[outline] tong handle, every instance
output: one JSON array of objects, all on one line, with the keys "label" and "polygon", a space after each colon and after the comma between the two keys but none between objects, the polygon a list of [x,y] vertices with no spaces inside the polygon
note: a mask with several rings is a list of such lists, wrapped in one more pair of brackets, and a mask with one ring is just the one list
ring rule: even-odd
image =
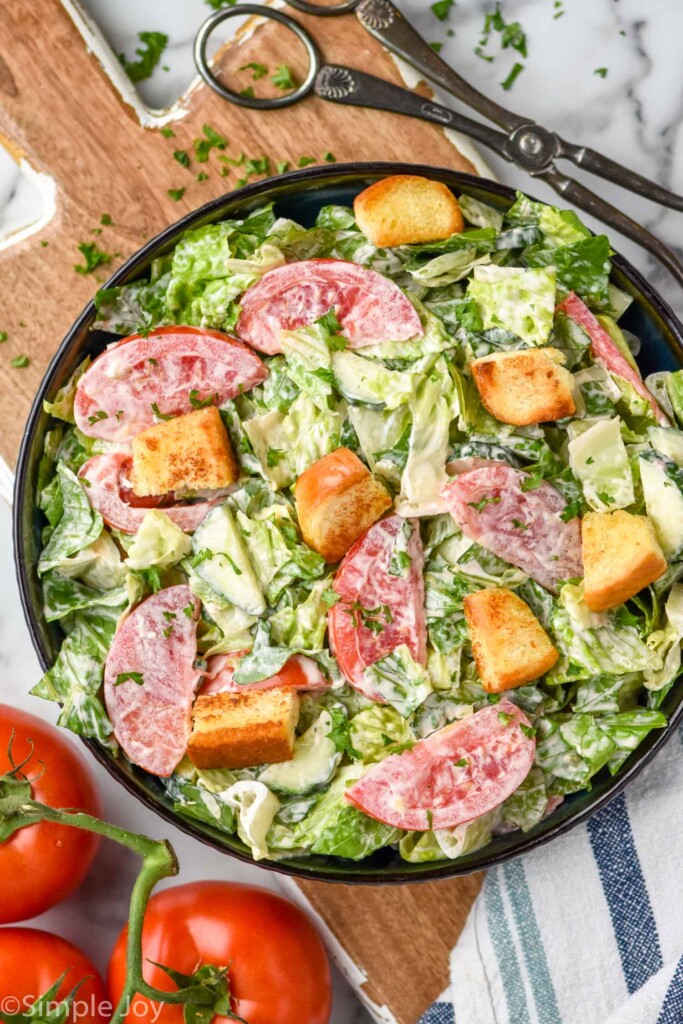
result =
[{"label": "tong handle", "polygon": [[683,211],[683,197],[665,188],[645,177],[624,167],[615,161],[588,147],[578,146],[558,138],[559,146],[558,157],[569,159],[578,166],[606,180],[655,202],[679,211]]},{"label": "tong handle", "polygon": [[316,95],[333,102],[388,111],[403,115],[410,116],[461,132],[485,145],[507,160],[511,159],[508,153],[508,138],[507,134],[473,120],[410,90],[396,85],[374,75],[341,65],[324,64],[318,72],[313,89]]},{"label": "tong handle", "polygon": [[548,183],[553,189],[567,201],[607,224],[625,236],[631,239],[654,255],[669,271],[679,284],[683,285],[683,264],[670,248],[626,214],[601,198],[576,180],[555,170],[550,170],[537,176]]},{"label": "tong handle", "polygon": [[533,123],[531,118],[525,118],[510,112],[478,91],[453,70],[426,42],[422,36],[415,30],[390,0],[361,0],[356,10],[356,15],[365,29],[384,46],[459,100],[474,109],[480,114],[509,132],[525,124]]}]

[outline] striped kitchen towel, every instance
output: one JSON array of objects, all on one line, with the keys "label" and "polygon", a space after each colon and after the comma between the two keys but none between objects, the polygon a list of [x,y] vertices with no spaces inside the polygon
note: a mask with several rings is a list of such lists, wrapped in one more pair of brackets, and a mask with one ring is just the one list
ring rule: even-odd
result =
[{"label": "striped kitchen towel", "polygon": [[537,851],[491,870],[451,958],[451,988],[423,1017],[420,1024],[683,1024],[683,729],[675,735],[627,789],[576,830]]}]

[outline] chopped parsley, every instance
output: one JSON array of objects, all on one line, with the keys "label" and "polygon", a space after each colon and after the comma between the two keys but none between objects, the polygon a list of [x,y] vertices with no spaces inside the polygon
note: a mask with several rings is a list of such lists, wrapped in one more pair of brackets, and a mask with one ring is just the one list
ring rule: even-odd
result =
[{"label": "chopped parsley", "polygon": [[111,263],[115,255],[102,250],[93,242],[82,242],[77,246],[84,259],[84,264],[74,264],[74,270],[80,274],[88,274],[92,273],[99,267]]},{"label": "chopped parsley", "polygon": [[266,463],[268,468],[272,468],[277,467],[282,460],[286,457],[286,453],[284,450],[275,448],[268,448],[266,458]]},{"label": "chopped parsley", "polygon": [[117,686],[129,681],[133,682],[137,685],[143,685],[144,681],[142,672],[131,671],[119,673],[113,685]]},{"label": "chopped parsley", "polygon": [[27,368],[30,364],[30,358],[25,355],[20,355],[13,358],[10,364],[12,368]]},{"label": "chopped parsley", "polygon": [[159,420],[166,421],[170,420],[174,418],[173,414],[166,414],[161,412],[156,401],[151,406],[152,410],[154,414]]},{"label": "chopped parsley", "polygon": [[606,492],[602,491],[597,493],[597,497],[606,505],[610,505],[614,504],[616,499],[610,495]]},{"label": "chopped parsley", "polygon": [[135,83],[150,77],[158,64],[168,43],[168,36],[164,33],[147,31],[138,33],[138,39],[142,45],[135,50],[138,60],[128,61],[123,53],[119,55],[119,59],[131,82]]},{"label": "chopped parsley", "polygon": [[201,182],[207,180],[209,176],[206,172],[202,171],[203,172],[199,172],[196,176],[196,181]]},{"label": "chopped parsley", "polygon": [[164,637],[167,639],[171,636],[173,630],[173,626],[171,623],[170,625],[165,628],[164,628],[162,632]]},{"label": "chopped parsley", "polygon": [[324,153],[323,158],[324,162],[329,163],[336,163],[337,161],[335,156],[332,152],[328,151]]},{"label": "chopped parsley", "polygon": [[331,607],[338,603],[341,597],[336,591],[328,589],[328,590],[323,591],[321,597],[323,602],[329,607]]},{"label": "chopped parsley", "polygon": [[463,757],[453,764],[456,767],[467,767],[469,764],[469,760],[465,757]]},{"label": "chopped parsley", "polygon": [[242,575],[242,571],[237,565],[232,557],[228,554],[224,552],[223,554],[230,566],[235,575],[240,576]]},{"label": "chopped parsley", "polygon": [[7,331],[0,331],[0,343],[3,343],[7,341],[9,336]]},{"label": "chopped parsley", "polygon": [[254,90],[252,86],[249,86],[239,91],[239,95],[246,98],[254,98]]},{"label": "chopped parsley", "polygon": [[196,160],[200,163],[204,163],[208,161],[209,154],[212,149],[224,150],[228,144],[228,140],[221,134],[208,124],[204,124],[203,127],[204,138],[197,138],[193,140],[193,144]]},{"label": "chopped parsley", "polygon": [[527,530],[530,525],[518,519],[514,518],[512,520],[512,524],[516,529]]},{"label": "chopped parsley", "polygon": [[182,187],[177,189],[168,189],[167,192],[168,196],[174,201],[176,202],[182,199],[182,198],[185,193],[185,189],[186,188]]},{"label": "chopped parsley", "polygon": [[184,606],[182,610],[186,617],[190,618],[194,618],[195,608],[194,603],[190,602],[187,606]]},{"label": "chopped parsley", "polygon": [[505,725],[509,724],[512,720],[512,716],[506,712],[500,711],[498,713],[498,719],[501,724]]},{"label": "chopped parsley", "polygon": [[105,411],[100,409],[88,417],[88,421],[90,424],[94,424],[102,420],[108,419],[108,415]]},{"label": "chopped parsley", "polygon": [[536,734],[535,729],[531,726],[527,725],[523,723],[520,723],[520,728],[524,736],[528,738],[534,738]]},{"label": "chopped parsley", "polygon": [[312,164],[316,163],[315,157],[304,155],[298,159],[297,164],[298,167],[303,168]]},{"label": "chopped parsley", "polygon": [[607,77],[608,73],[608,67],[601,67],[594,70],[593,74],[603,79]]},{"label": "chopped parsley", "polygon": [[357,629],[358,623],[355,618],[356,613],[358,613],[358,619],[361,625],[372,632],[377,634],[383,631],[387,625],[393,622],[393,616],[390,608],[387,604],[383,604],[371,609],[367,609],[355,600],[345,611],[354,617],[354,624]]},{"label": "chopped parsley", "polygon": [[163,618],[167,621],[171,621],[176,619],[176,613],[165,610],[162,612]]},{"label": "chopped parsley", "polygon": [[189,169],[190,163],[190,159],[188,154],[186,150],[179,149],[174,151],[173,158],[182,166]]},{"label": "chopped parsley", "polygon": [[536,467],[528,472],[528,474],[521,482],[521,491],[525,493],[538,488],[544,481],[542,470],[540,467]]},{"label": "chopped parsley", "polygon": [[480,514],[486,506],[490,504],[496,504],[500,503],[502,499],[501,496],[492,497],[486,496],[477,502],[468,502],[467,505],[473,508]]},{"label": "chopped parsley", "polygon": [[160,134],[165,138],[175,138],[175,132],[169,126],[165,126],[160,129]]},{"label": "chopped parsley", "polygon": [[338,707],[330,707],[328,712],[332,720],[332,729],[327,735],[334,745],[336,751],[346,754],[351,760],[362,760],[362,756],[354,747],[352,741],[352,725],[343,709]]},{"label": "chopped parsley", "polygon": [[589,456],[585,461],[585,465],[590,465],[594,464],[595,459],[591,456]]},{"label": "chopped parsley", "polygon": [[524,69],[524,65],[518,62],[516,62],[513,66],[507,77],[500,84],[503,89],[507,91],[510,89],[519,75]]},{"label": "chopped parsley", "polygon": [[278,88],[284,91],[296,89],[297,83],[289,66],[285,64],[281,64],[276,68],[276,72],[271,77],[272,83]]},{"label": "chopped parsley", "polygon": [[265,64],[257,62],[249,62],[238,69],[242,71],[247,70],[251,70],[253,79],[258,80],[264,77],[268,72],[268,68]]},{"label": "chopped parsley", "polygon": [[289,168],[291,164],[287,161],[278,161],[275,166],[276,166],[276,172],[279,174],[285,173]]},{"label": "chopped parsley", "polygon": [[100,224],[104,226],[109,226],[113,224],[112,216],[108,213],[102,213],[100,220]]},{"label": "chopped parsley", "polygon": [[438,20],[443,22],[447,20],[455,3],[455,0],[435,0],[437,1],[431,4],[431,11]]},{"label": "chopped parsley", "polygon": [[200,392],[196,389],[191,389],[189,393],[189,401],[191,406],[196,410],[212,406],[219,396],[216,394],[209,395],[204,399],[200,399]]},{"label": "chopped parsley", "polygon": [[581,505],[580,501],[576,500],[567,505],[560,515],[563,522],[568,522],[577,517],[581,511]]}]

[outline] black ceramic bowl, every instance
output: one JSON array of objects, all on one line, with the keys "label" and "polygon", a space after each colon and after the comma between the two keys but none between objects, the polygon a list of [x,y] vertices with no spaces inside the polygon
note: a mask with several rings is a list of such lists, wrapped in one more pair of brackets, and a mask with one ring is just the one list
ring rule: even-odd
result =
[{"label": "black ceramic bowl", "polygon": [[[356,194],[374,181],[389,174],[417,173],[441,181],[458,193],[463,192],[505,210],[514,201],[514,191],[494,182],[438,168],[390,163],[367,163],[313,168],[256,183],[212,201],[160,233],[126,262],[107,283],[109,287],[133,281],[146,273],[153,258],[172,249],[183,230],[229,217],[238,217],[272,200],[278,213],[310,225],[321,207],[329,203],[351,204]],[[571,795],[550,816],[526,834],[517,832],[497,837],[483,849],[451,862],[412,864],[402,861],[397,853],[386,849],[359,863],[311,855],[263,864],[276,871],[317,880],[362,884],[390,884],[445,878],[482,869],[537,847],[568,830],[605,804],[635,776],[670,736],[683,713],[683,686],[677,686],[668,694],[662,709],[670,720],[667,729],[650,733],[614,779],[604,770],[596,777],[591,791]],[[29,417],[17,467],[14,514],[15,557],[23,609],[40,662],[46,670],[56,657],[62,638],[58,625],[46,623],[42,613],[42,597],[36,571],[43,515],[33,505],[37,470],[49,419],[42,410],[43,399],[51,399],[86,354],[97,354],[112,337],[90,329],[96,312],[91,302],[77,319],[60,346],[45,375]],[[634,301],[621,322],[643,340],[640,364],[644,374],[657,369],[675,369],[683,365],[683,327],[665,302],[627,261],[617,255],[613,262],[613,281],[632,296]],[[90,740],[85,744],[112,776],[152,810],[198,840],[249,863],[251,854],[238,838],[176,814],[155,778],[115,757]]]}]

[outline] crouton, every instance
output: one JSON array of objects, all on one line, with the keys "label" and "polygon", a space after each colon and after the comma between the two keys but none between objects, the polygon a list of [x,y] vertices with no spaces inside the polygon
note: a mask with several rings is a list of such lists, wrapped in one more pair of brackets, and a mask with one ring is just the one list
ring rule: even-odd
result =
[{"label": "crouton", "polygon": [[218,409],[212,406],[179,416],[146,429],[132,439],[133,457],[132,481],[134,493],[139,496],[161,495],[171,492],[217,489],[229,486],[240,477],[239,466]]},{"label": "crouton", "polygon": [[464,220],[457,200],[444,184],[423,177],[410,175],[396,175],[382,179],[361,192],[354,201],[354,212],[358,226],[374,245],[382,247],[441,240],[464,230]]},{"label": "crouton", "polygon": [[557,420],[575,414],[576,408],[572,392],[572,374],[562,366],[564,358],[558,350],[551,348],[499,352],[473,360],[471,368],[483,405],[499,421],[513,425],[524,426]]},{"label": "crouton", "polygon": [[295,730],[299,714],[299,696],[295,689],[276,688],[267,690],[247,690],[242,693],[223,692],[197,697],[192,711],[193,725],[187,754],[198,769],[239,768],[291,760],[294,750]]},{"label": "crouton", "polygon": [[327,562],[337,562],[344,556],[351,546],[392,504],[389,494],[354,453],[347,448],[341,447],[312,464],[298,479],[295,488],[297,514],[304,539],[308,545],[324,557]]},{"label": "crouton", "polygon": [[490,693],[497,693],[521,686],[541,676],[554,666],[559,656],[545,631],[526,603],[513,592],[504,588],[489,588],[466,596],[463,601],[465,617],[470,635],[475,662],[484,690]]},{"label": "crouton", "polygon": [[667,563],[650,521],[645,516],[635,515],[622,510],[609,513],[588,512],[582,519],[582,547],[584,567],[584,599],[589,608],[597,613],[620,605],[661,576],[666,571]]}]

